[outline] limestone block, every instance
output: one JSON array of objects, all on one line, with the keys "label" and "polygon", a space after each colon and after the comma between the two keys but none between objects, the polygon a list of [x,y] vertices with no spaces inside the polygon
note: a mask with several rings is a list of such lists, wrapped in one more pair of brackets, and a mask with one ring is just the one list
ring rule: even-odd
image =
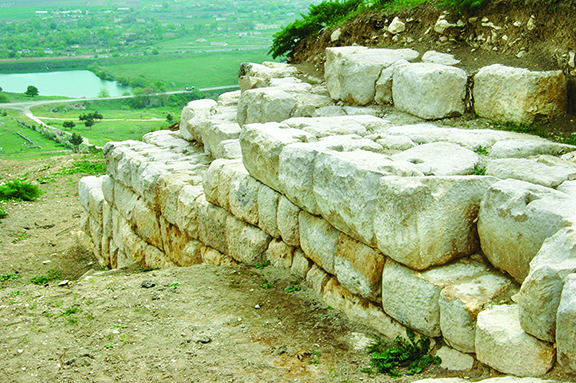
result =
[{"label": "limestone block", "polygon": [[532,124],[537,115],[553,116],[566,113],[566,105],[567,93],[565,76],[561,70],[544,72],[529,71],[528,69],[507,67],[499,64],[494,64],[480,69],[474,77],[474,83],[473,94],[475,111],[479,116],[499,121],[508,121],[520,124]]},{"label": "limestone block", "polygon": [[209,203],[202,196],[198,198],[197,216],[199,240],[208,246],[213,248],[225,254],[228,254],[228,247],[226,239],[226,220],[228,216],[232,216],[227,211],[219,207]]},{"label": "limestone block", "polygon": [[154,210],[160,210],[157,191],[158,181],[165,173],[162,167],[155,163],[151,162],[143,162],[138,168],[137,172],[132,176],[132,186],[136,192],[146,200]]},{"label": "limestone block", "polygon": [[252,176],[266,185],[277,191],[280,191],[278,180],[279,157],[282,150],[286,145],[301,142],[313,142],[318,140],[315,137],[303,131],[286,127],[276,123],[269,123],[265,124],[252,124],[244,126],[243,131],[240,137],[240,142],[242,149],[242,159],[245,167]]},{"label": "limestone block", "polygon": [[174,132],[167,130],[159,130],[145,134],[142,138],[142,142],[165,149],[172,153],[191,154],[201,154],[202,151],[183,138],[179,132]]},{"label": "limestone block", "polygon": [[563,193],[551,189],[521,181],[509,179],[497,182],[490,187],[483,198],[478,219],[478,232],[482,248],[485,255],[494,266],[509,273],[518,282],[523,282],[529,272],[530,263],[539,250],[546,238],[550,237],[563,227],[574,224],[575,213],[565,207],[574,205],[574,199]]},{"label": "limestone block", "polygon": [[389,157],[371,152],[358,150],[351,152],[319,152],[314,163],[313,190],[315,199],[322,216],[339,230],[369,245],[374,244],[374,221],[375,207],[380,181],[386,176],[392,175],[403,176],[418,176],[423,174],[413,164],[401,161],[392,161]]},{"label": "limestone block", "polygon": [[241,131],[240,127],[236,122],[222,123],[210,121],[202,125],[201,134],[205,150],[211,154],[214,155],[219,144],[223,141],[237,139],[239,138]]},{"label": "limestone block", "polygon": [[237,91],[232,91],[224,93],[218,96],[218,105],[227,106],[232,105],[236,105],[239,101],[241,94],[241,90],[235,90]]},{"label": "limestone block", "polygon": [[524,332],[520,325],[518,317],[518,307],[514,304],[504,306],[496,306],[490,309],[480,312],[478,316],[475,345],[477,359],[500,372],[520,376],[538,376],[543,375],[552,368],[555,355],[554,348],[546,343],[538,340]]},{"label": "limestone block", "polygon": [[238,218],[257,227],[259,221],[258,202],[258,193],[261,183],[251,177],[245,169],[241,169],[244,171],[238,171],[232,179],[230,183],[229,201],[230,211]]},{"label": "limestone block", "polygon": [[137,199],[135,202],[132,216],[135,227],[135,231],[142,239],[161,250],[164,250],[163,242],[159,224],[158,218],[155,212],[149,208],[145,202],[141,199]]},{"label": "limestone block", "polygon": [[495,298],[505,292],[511,285],[511,281],[504,277],[496,274],[488,273],[468,281],[445,287],[442,291],[439,298],[440,316],[440,326],[444,339],[450,346],[459,351],[469,353],[475,353],[475,348],[476,318],[483,306],[489,303]]},{"label": "limestone block", "polygon": [[235,160],[227,160],[222,168],[220,169],[217,182],[218,182],[218,201],[217,205],[222,207],[227,210],[230,210],[230,192],[232,188],[232,182],[234,178],[240,174],[242,175],[246,175],[246,170],[241,159]]},{"label": "limestone block", "polygon": [[198,239],[198,229],[197,208],[198,204],[197,201],[200,197],[204,198],[203,189],[201,185],[196,186],[190,185],[185,185],[178,194],[177,207],[179,214],[176,224],[181,230],[185,231],[190,238]]},{"label": "limestone block", "polygon": [[268,86],[270,80],[274,78],[281,78],[293,76],[298,72],[297,68],[283,63],[271,62],[263,62],[262,64],[252,63],[243,63],[240,68],[238,74],[241,91],[243,92],[248,89],[251,89],[255,86],[259,86],[263,87]]},{"label": "limestone block", "polygon": [[102,258],[102,250],[101,246],[103,237],[103,229],[101,224],[98,220],[91,216],[89,218],[89,229],[88,233],[91,238],[92,242],[94,245],[94,252],[97,258]]},{"label": "limestone block", "polygon": [[392,317],[402,324],[430,337],[436,337],[441,336],[439,296],[443,288],[487,273],[487,266],[476,261],[464,260],[445,266],[431,269],[424,272],[418,272],[408,268],[392,260],[387,260],[382,273],[382,305],[384,312]]},{"label": "limestone block", "polygon": [[180,214],[178,210],[178,196],[181,190],[188,181],[188,176],[180,176],[177,174],[167,174],[159,179],[157,191],[158,191],[158,199],[163,217],[172,224],[176,224],[179,218]]},{"label": "limestone block", "polygon": [[465,71],[454,67],[430,63],[418,63],[398,67],[394,72],[392,90],[395,108],[425,119],[438,119],[447,117],[458,116],[464,113],[464,100],[466,92],[467,75]]},{"label": "limestone block", "polygon": [[[384,148],[379,144],[369,139],[356,135],[340,135],[336,136],[329,136],[321,139],[317,144],[318,147],[322,147],[323,151],[332,150],[340,152],[351,152],[357,150],[361,150],[379,153],[384,152]],[[314,144],[308,144],[313,146]]]},{"label": "limestone block", "polygon": [[553,342],[555,338],[556,326],[556,314],[565,280],[568,275],[576,272],[576,230],[573,226],[562,229],[551,237],[545,240],[539,251],[530,264],[530,272],[522,285],[519,300],[519,306],[520,322],[524,331],[542,340]]},{"label": "limestone block", "polygon": [[180,121],[179,130],[182,137],[187,140],[194,140],[202,143],[201,137],[197,129],[201,122],[213,114],[216,101],[209,99],[205,99],[201,100],[196,100],[189,103],[183,108]]},{"label": "limestone block", "polygon": [[238,262],[226,255],[216,250],[209,247],[202,247],[202,259],[204,263],[215,266],[237,266]]},{"label": "limestone block", "polygon": [[557,315],[556,338],[558,357],[558,362],[572,371],[576,372],[576,334],[574,330],[574,323],[576,323],[576,274],[570,274],[566,279],[562,293]]},{"label": "limestone block", "polygon": [[264,260],[264,254],[268,247],[271,237],[258,228],[248,224],[231,215],[227,216],[225,226],[226,224],[225,236],[228,252],[226,253],[236,261],[250,265],[261,264]]},{"label": "limestone block", "polygon": [[186,267],[192,264],[187,253],[185,251],[186,246],[192,240],[186,233],[182,231],[176,226],[161,218],[160,221],[160,226],[164,247],[164,254],[177,266],[182,267]]},{"label": "limestone block", "polygon": [[106,175],[102,177],[101,189],[105,200],[110,204],[112,205],[114,202],[114,182],[115,182],[113,178]]},{"label": "limestone block", "polygon": [[297,103],[292,113],[292,117],[317,117],[317,111],[323,108],[333,106],[334,102],[328,95],[311,93],[309,92],[299,92],[295,94]]},{"label": "limestone block", "polygon": [[458,175],[473,175],[479,160],[478,155],[472,151],[455,144],[444,142],[436,142],[434,143],[420,145],[413,148],[392,156],[392,159],[409,162],[415,164],[421,172],[427,175],[443,176]]},{"label": "limestone block", "polygon": [[344,135],[355,134],[361,136],[368,134],[366,128],[358,122],[348,117],[342,117],[320,117],[306,118],[302,117],[289,119],[284,121],[285,124],[292,128],[302,130],[319,138],[335,135]]},{"label": "limestone block", "polygon": [[341,233],[338,240],[334,262],[334,272],[341,284],[351,293],[360,295],[365,298],[375,301],[380,300],[382,271],[384,266],[385,260],[384,256],[377,251],[355,240],[343,233]]},{"label": "limestone block", "polygon": [[229,140],[225,140],[220,142],[212,152],[212,156],[217,159],[221,158],[224,159],[240,159],[242,156],[240,143],[239,139],[233,139]]},{"label": "limestone block", "polygon": [[283,241],[290,245],[298,247],[300,246],[299,216],[300,209],[286,198],[281,195],[278,201],[277,222],[277,227],[281,237],[282,237]]},{"label": "limestone block", "polygon": [[486,167],[486,174],[494,176],[503,179],[511,178],[536,184],[552,188],[556,188],[566,180],[572,180],[576,179],[576,168],[570,168],[559,166],[551,166],[541,163],[534,159],[507,158],[490,161]]},{"label": "limestone block", "polygon": [[557,190],[576,198],[576,181],[566,181],[560,185],[557,189]]},{"label": "limestone block", "polygon": [[217,159],[211,163],[209,167],[205,173],[204,172],[202,183],[205,197],[207,201],[213,204],[219,205],[219,188],[220,184],[219,180],[219,176],[222,169],[228,161],[221,159]]},{"label": "limestone block", "polygon": [[257,199],[258,205],[259,223],[259,227],[274,238],[280,238],[280,233],[278,229],[277,221],[278,203],[281,195],[272,189],[265,185],[260,183]]},{"label": "limestone block", "polygon": [[314,263],[306,276],[306,280],[312,287],[317,294],[322,294],[324,288],[330,277],[324,270],[315,264]]},{"label": "limestone block", "polygon": [[524,158],[539,155],[553,155],[553,156],[564,153],[574,149],[574,146],[558,143],[527,135],[524,135],[520,138],[507,139],[496,142],[490,150],[489,155],[490,157],[499,158]]},{"label": "limestone block", "polygon": [[358,46],[359,47],[335,47],[326,49],[325,80],[328,90],[332,99],[354,105],[365,105],[373,101],[375,93],[374,86],[380,75],[382,69],[401,59],[410,60],[417,58],[419,53],[410,49],[400,49],[396,50],[386,49],[370,49]]},{"label": "limestone block", "polygon": [[447,65],[455,65],[461,62],[455,59],[453,54],[441,53],[433,50],[431,51],[427,51],[422,57],[422,62],[434,63],[438,64]]},{"label": "limestone block", "polygon": [[375,92],[374,101],[378,104],[393,104],[393,99],[392,88],[394,72],[400,66],[409,64],[409,62],[405,60],[398,60],[398,61],[389,66],[384,68],[381,73],[375,85]]},{"label": "limestone block", "polygon": [[[153,246],[148,245],[143,242],[143,259],[141,262],[144,267],[149,269],[156,268],[168,268],[176,266],[165,254]],[[123,266],[127,266],[133,263],[131,259]],[[120,266],[120,262],[118,262],[118,267],[124,267]]]},{"label": "limestone block", "polygon": [[380,145],[385,149],[393,150],[402,151],[415,147],[416,145],[410,138],[406,136],[384,135],[377,135],[380,137],[375,140]]},{"label": "limestone block", "polygon": [[395,17],[389,25],[388,28],[388,32],[395,35],[396,34],[403,32],[406,28],[405,23],[401,21],[398,17]]},{"label": "limestone block", "polygon": [[85,209],[96,219],[100,222],[102,222],[102,206],[105,200],[102,190],[102,184],[104,177],[87,176],[80,179],[78,186],[78,193],[80,202]]},{"label": "limestone block", "polygon": [[458,351],[445,346],[443,346],[436,352],[436,356],[440,357],[442,361],[440,367],[450,371],[468,371],[472,369],[474,362],[474,358],[468,355],[460,353]]},{"label": "limestone block", "polygon": [[323,300],[328,305],[339,311],[344,312],[349,319],[369,327],[377,331],[392,340],[398,337],[406,338],[406,328],[382,311],[382,309],[367,300],[359,298],[348,291],[339,283],[337,278],[333,277],[326,283],[324,289]]},{"label": "limestone block", "polygon": [[342,106],[330,105],[332,106],[328,106],[317,108],[312,117],[328,117],[341,116],[345,116],[348,114]]},{"label": "limestone block", "polygon": [[313,263],[313,262],[306,258],[302,250],[296,248],[293,255],[292,263],[290,271],[294,275],[302,279],[305,279]]},{"label": "limestone block", "polygon": [[292,260],[294,252],[294,247],[288,245],[284,242],[279,239],[272,239],[265,253],[265,258],[270,261],[270,264],[275,267],[283,269],[290,269],[292,265]]},{"label": "limestone block", "polygon": [[292,92],[302,92],[302,93],[310,91],[313,86],[297,78],[293,77],[285,77],[283,78],[274,78],[270,79],[269,84],[270,87],[279,88],[285,91]]},{"label": "limestone block", "polygon": [[296,99],[290,94],[278,88],[261,88],[257,89],[253,89],[243,92],[238,104],[237,115],[237,122],[241,125],[255,123],[280,122],[289,118],[296,105]]},{"label": "limestone block", "polygon": [[450,176],[446,177],[389,177],[383,178],[375,200],[374,229],[378,250],[397,261],[417,270],[422,270],[434,265],[443,264],[453,259],[470,254],[478,248],[475,223],[481,199],[490,185],[497,181],[494,177],[478,176]]},{"label": "limestone block", "polygon": [[334,275],[334,260],[338,243],[340,232],[323,219],[309,214],[305,211],[301,211],[299,217],[300,241],[300,246],[308,258],[309,258],[329,273]]},{"label": "limestone block", "polygon": [[140,197],[130,189],[120,183],[116,182],[114,184],[114,191],[115,201],[114,205],[116,208],[125,219],[132,222],[134,209],[137,199]]},{"label": "limestone block", "polygon": [[[109,203],[105,202],[103,204],[102,215],[103,219],[102,220],[103,235],[108,238],[112,237],[113,234],[112,229],[112,210],[113,208]],[[84,229],[81,224],[80,226],[81,230],[85,230]]]}]

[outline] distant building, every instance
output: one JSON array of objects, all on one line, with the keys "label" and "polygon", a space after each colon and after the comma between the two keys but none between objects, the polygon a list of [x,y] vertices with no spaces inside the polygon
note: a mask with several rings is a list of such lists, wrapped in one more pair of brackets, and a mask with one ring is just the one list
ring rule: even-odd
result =
[{"label": "distant building", "polygon": [[229,45],[225,42],[211,42],[211,44],[210,42],[211,46],[225,46]]}]

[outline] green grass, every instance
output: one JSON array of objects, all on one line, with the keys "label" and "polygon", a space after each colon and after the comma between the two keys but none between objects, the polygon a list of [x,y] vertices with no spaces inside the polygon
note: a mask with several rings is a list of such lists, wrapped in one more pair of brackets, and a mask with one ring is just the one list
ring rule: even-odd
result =
[{"label": "green grass", "polygon": [[21,102],[32,101],[51,100],[55,100],[65,98],[67,97],[57,96],[43,96],[41,95],[33,97],[26,96],[24,93],[20,93],[6,92],[2,91],[4,92],[0,92],[0,94],[4,95],[8,98],[8,102]]},{"label": "green grass", "polygon": [[31,278],[30,280],[33,284],[42,285],[43,285],[47,283],[52,280],[60,278],[60,272],[53,269],[49,269],[51,270],[48,270],[47,274],[45,277],[44,275]]},{"label": "green grass", "polygon": [[271,57],[266,54],[266,48],[259,50],[214,52],[176,59],[170,59],[139,63],[124,64],[107,66],[103,63],[102,68],[111,72],[114,76],[135,77],[143,75],[150,80],[165,82],[170,89],[179,89],[192,85],[198,88],[203,88],[238,84],[238,70],[242,62],[253,62],[260,63],[264,61],[270,61]]},{"label": "green grass", "polygon": [[82,159],[84,160],[75,161],[72,167],[68,168],[64,168],[60,170],[57,174],[67,175],[74,174],[91,174],[89,175],[106,174],[106,168],[104,163],[99,161],[90,161],[86,159]]},{"label": "green grass", "polygon": [[121,121],[105,121],[97,123],[89,129],[82,125],[78,125],[68,131],[75,132],[87,138],[92,145],[103,146],[108,142],[113,141],[140,140],[144,134],[153,131],[158,130],[168,125],[165,121],[143,121],[139,122]]}]

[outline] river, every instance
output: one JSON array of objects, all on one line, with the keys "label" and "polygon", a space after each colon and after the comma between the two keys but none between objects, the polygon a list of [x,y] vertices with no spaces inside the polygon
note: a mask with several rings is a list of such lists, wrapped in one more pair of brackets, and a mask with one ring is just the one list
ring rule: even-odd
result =
[{"label": "river", "polygon": [[0,74],[0,86],[4,92],[24,93],[29,85],[37,87],[40,95],[47,96],[59,96],[75,98],[80,98],[84,97],[89,98],[98,97],[101,89],[105,89],[111,97],[121,96],[126,92],[130,92],[131,88],[120,86],[117,82],[102,80],[92,72],[85,70],[79,70],[75,71],[63,71],[32,73]]}]

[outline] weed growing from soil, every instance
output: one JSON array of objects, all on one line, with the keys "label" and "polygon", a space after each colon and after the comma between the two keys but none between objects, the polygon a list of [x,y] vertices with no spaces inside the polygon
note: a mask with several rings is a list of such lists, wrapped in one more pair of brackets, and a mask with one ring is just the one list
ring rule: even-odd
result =
[{"label": "weed growing from soil", "polygon": [[26,239],[28,236],[28,235],[27,231],[25,231],[17,237],[17,238],[12,241],[13,244],[15,244]]},{"label": "weed growing from soil", "polygon": [[16,180],[9,181],[1,185],[0,186],[0,200],[5,201],[10,201],[14,200],[19,201],[32,201],[38,198],[42,192],[38,187],[39,186],[34,185],[29,182],[19,179],[14,179]]},{"label": "weed growing from soil", "polygon": [[0,219],[5,217],[8,216],[8,213],[4,210],[2,206],[0,206]]},{"label": "weed growing from soil", "polygon": [[59,171],[58,174],[68,175],[81,173],[82,174],[89,174],[93,175],[100,174],[105,174],[106,172],[105,164],[101,162],[95,162],[84,159],[85,160],[76,161],[72,164],[74,165],[70,168],[64,168]]},{"label": "weed growing from soil", "polygon": [[480,145],[473,151],[477,154],[484,155],[488,155],[488,151],[487,148]]},{"label": "weed growing from soil", "polygon": [[30,280],[33,284],[42,285],[47,283],[52,280],[60,278],[60,272],[53,269],[49,269],[47,273],[47,276],[39,276],[31,278]]},{"label": "weed growing from soil", "polygon": [[368,350],[371,354],[371,367],[363,370],[364,372],[373,373],[374,368],[377,372],[387,374],[394,377],[400,376],[402,374],[397,370],[401,367],[407,367],[406,375],[413,375],[422,372],[429,364],[441,364],[441,359],[437,356],[428,355],[430,348],[430,338],[423,338],[416,340],[415,335],[410,329],[406,329],[407,341],[401,337],[397,337],[394,345],[390,345],[379,337],[375,337],[374,342],[370,345]]},{"label": "weed growing from soil", "polygon": [[16,274],[9,273],[7,274],[0,274],[0,282],[3,282],[13,280],[20,278],[20,275]]},{"label": "weed growing from soil", "polygon": [[257,269],[262,269],[270,265],[271,264],[269,260],[267,260],[263,262],[254,266]]}]

